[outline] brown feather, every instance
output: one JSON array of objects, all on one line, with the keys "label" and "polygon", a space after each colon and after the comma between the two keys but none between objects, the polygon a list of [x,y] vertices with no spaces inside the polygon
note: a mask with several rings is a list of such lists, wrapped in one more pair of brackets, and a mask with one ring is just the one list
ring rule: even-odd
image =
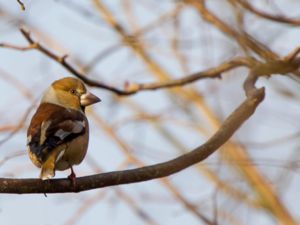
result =
[{"label": "brown feather", "polygon": [[[42,103],[33,117],[27,133],[29,141],[28,145],[30,158],[36,166],[41,167],[55,151],[55,160],[60,151],[65,150],[65,155],[60,159],[65,161],[65,163],[70,165],[59,166],[66,169],[76,163],[77,164],[81,162],[86,153],[88,140],[88,122],[83,112],[77,111],[79,110],[67,109],[59,105],[48,103]],[[83,141],[82,145],[73,146],[72,142],[78,138]],[[59,145],[61,150],[57,152]],[[46,130],[42,131],[43,126]],[[71,148],[75,148],[74,152]],[[73,156],[76,159],[72,159]]]}]

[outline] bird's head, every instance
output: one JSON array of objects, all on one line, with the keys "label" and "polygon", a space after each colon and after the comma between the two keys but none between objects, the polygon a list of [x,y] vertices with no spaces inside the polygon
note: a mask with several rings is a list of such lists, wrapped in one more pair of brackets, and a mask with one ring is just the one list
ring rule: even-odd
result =
[{"label": "bird's head", "polygon": [[85,107],[101,101],[98,97],[87,91],[87,90],[83,82],[78,79],[70,77],[66,77],[56,81],[54,81],[45,93],[43,97],[42,102],[52,103],[55,104],[60,105],[64,107],[79,110],[84,110]]}]

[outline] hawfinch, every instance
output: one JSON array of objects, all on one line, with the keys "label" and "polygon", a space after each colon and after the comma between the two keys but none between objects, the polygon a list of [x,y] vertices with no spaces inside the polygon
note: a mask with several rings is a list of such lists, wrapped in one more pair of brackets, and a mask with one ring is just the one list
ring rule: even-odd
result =
[{"label": "hawfinch", "polygon": [[27,133],[27,144],[29,157],[35,166],[41,168],[40,179],[45,180],[54,177],[56,170],[65,170],[71,167],[71,174],[68,178],[74,180],[76,176],[72,168],[72,166],[80,163],[85,156],[88,147],[89,131],[88,121],[85,115],[85,107],[100,101],[99,98],[87,91],[83,83],[77,79],[68,77],[56,81],[47,89],[43,96],[40,104],[30,123]]}]

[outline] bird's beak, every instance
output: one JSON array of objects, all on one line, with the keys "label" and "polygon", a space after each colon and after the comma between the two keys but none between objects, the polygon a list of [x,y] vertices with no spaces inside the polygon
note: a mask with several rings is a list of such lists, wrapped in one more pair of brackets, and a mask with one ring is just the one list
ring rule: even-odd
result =
[{"label": "bird's beak", "polygon": [[81,106],[85,106],[83,107],[88,106],[94,104],[101,101],[101,99],[89,92],[86,93],[82,95],[81,94],[80,101]]}]

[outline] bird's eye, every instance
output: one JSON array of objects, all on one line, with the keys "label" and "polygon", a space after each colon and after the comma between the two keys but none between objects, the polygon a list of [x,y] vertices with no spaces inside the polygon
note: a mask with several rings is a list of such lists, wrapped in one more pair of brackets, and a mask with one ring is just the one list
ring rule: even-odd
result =
[{"label": "bird's eye", "polygon": [[75,89],[71,89],[70,92],[72,94],[76,94],[76,90]]}]

